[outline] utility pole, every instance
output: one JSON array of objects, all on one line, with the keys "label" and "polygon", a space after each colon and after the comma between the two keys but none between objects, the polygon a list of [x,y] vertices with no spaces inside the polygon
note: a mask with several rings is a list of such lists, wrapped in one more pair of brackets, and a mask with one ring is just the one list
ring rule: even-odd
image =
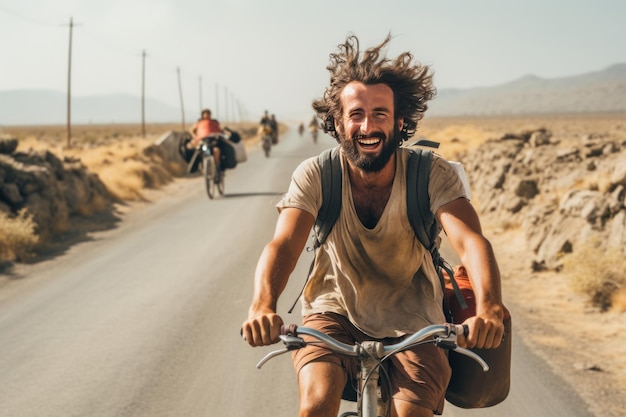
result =
[{"label": "utility pole", "polygon": [[142,52],[142,87],[141,92],[142,90],[141,109],[141,117],[142,123],[141,121],[142,129],[142,137],[144,137],[144,139],[146,135],[145,122],[145,61],[146,55],[145,48]]},{"label": "utility pole", "polygon": [[243,117],[241,106],[241,104],[239,100],[237,100],[237,105],[239,117],[239,121],[242,122],[244,120]]},{"label": "utility pole", "polygon": [[179,92],[180,101],[182,118],[182,130],[185,131],[185,116],[183,98],[181,82],[180,73],[180,69],[181,68],[177,67],[178,82]]},{"label": "utility pole", "polygon": [[68,70],[67,93],[67,147],[71,149],[71,71],[72,49],[72,41],[73,23],[73,19],[74,18],[70,17],[69,30],[69,43],[68,66]]},{"label": "utility pole", "polygon": [[236,108],[237,100],[232,92],[231,93],[231,101],[230,99],[231,104],[232,116],[231,116],[233,121],[237,121],[236,112]]}]

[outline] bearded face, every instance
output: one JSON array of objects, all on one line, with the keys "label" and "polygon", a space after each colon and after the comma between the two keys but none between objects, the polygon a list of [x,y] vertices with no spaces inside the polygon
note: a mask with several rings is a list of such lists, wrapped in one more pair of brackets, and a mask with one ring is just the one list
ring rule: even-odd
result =
[{"label": "bearded face", "polygon": [[338,131],[339,141],[345,155],[352,165],[366,172],[370,173],[379,172],[389,161],[399,147],[402,141],[402,137],[396,124],[390,132],[375,132],[368,134],[367,138],[376,138],[382,140],[382,149],[378,154],[364,153],[359,150],[359,140],[366,139],[363,134],[356,132],[350,138],[344,133],[342,128]]},{"label": "bearded face", "polygon": [[357,81],[352,81],[345,86],[340,96],[342,111],[341,118],[335,121],[335,126],[340,144],[351,165],[366,172],[379,172],[387,165],[402,141],[400,133],[403,121],[395,119],[394,104],[394,91],[385,83],[367,84]]}]

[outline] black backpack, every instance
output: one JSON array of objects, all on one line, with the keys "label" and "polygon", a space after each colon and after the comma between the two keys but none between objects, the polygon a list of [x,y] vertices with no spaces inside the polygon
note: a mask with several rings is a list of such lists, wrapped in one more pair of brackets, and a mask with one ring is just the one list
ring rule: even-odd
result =
[{"label": "black backpack", "polygon": [[[445,286],[443,271],[447,272],[461,307],[465,309],[467,305],[455,280],[452,268],[440,254],[437,240],[439,228],[434,215],[430,209],[430,200],[428,192],[428,187],[431,163],[433,154],[430,150],[417,148],[410,151],[407,167],[407,210],[409,221],[419,241],[430,253],[443,290]],[[322,188],[322,204],[319,210],[313,229],[313,247],[315,251],[325,242],[339,216],[341,209],[341,199],[342,177],[339,147],[326,150],[317,157],[321,172]],[[439,143],[427,140],[419,140],[412,145],[437,148]],[[445,316],[450,317],[449,308],[444,306]],[[297,302],[297,299],[288,312],[291,313]],[[311,273],[314,260],[308,273]]]}]

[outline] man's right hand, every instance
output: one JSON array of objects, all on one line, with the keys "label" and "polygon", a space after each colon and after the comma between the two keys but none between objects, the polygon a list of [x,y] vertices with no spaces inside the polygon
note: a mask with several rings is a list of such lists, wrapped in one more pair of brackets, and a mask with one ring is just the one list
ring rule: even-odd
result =
[{"label": "man's right hand", "polygon": [[278,342],[281,328],[283,324],[283,320],[278,314],[271,312],[272,313],[255,314],[251,314],[250,318],[243,323],[241,331],[243,338],[253,347],[270,345]]}]

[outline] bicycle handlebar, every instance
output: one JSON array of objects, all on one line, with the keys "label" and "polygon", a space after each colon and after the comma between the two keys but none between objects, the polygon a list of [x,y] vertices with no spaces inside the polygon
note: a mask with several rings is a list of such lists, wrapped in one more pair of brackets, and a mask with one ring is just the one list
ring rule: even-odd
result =
[{"label": "bicycle handlebar", "polygon": [[[430,325],[411,335],[402,341],[396,344],[384,346],[377,353],[380,359],[384,360],[394,354],[425,343],[433,343],[438,346],[452,350],[470,357],[480,364],[484,372],[489,370],[488,364],[478,355],[472,351],[456,345],[457,334],[467,334],[467,326],[450,324],[446,323],[442,325]],[[313,337],[335,352],[349,356],[357,357],[364,354],[360,344],[349,345],[338,341],[331,337],[317,330],[292,324],[282,326],[280,338],[285,345],[284,349],[272,352],[265,356],[257,365],[259,369],[270,359],[286,352],[304,347],[309,344],[297,335],[305,335]]]}]

